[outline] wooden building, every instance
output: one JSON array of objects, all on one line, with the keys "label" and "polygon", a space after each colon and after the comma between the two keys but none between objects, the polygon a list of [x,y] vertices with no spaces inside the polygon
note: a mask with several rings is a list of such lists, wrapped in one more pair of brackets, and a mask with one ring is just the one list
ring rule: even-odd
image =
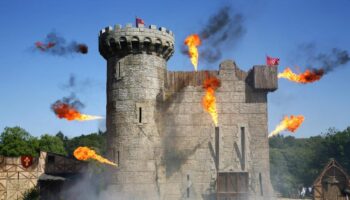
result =
[{"label": "wooden building", "polygon": [[[56,190],[65,183],[70,181],[72,177],[81,174],[86,168],[87,163],[79,161],[74,158],[46,152],[40,152],[39,157],[33,158],[29,156],[11,157],[0,156],[0,200],[17,200],[23,197],[24,192],[38,185],[41,187],[41,197],[42,197],[51,192],[53,188]],[[47,199],[46,197],[41,199]]]},{"label": "wooden building", "polygon": [[314,182],[313,186],[314,190],[314,194],[313,196],[314,200],[350,200],[350,178],[343,167],[333,159],[330,160],[321,173]]}]

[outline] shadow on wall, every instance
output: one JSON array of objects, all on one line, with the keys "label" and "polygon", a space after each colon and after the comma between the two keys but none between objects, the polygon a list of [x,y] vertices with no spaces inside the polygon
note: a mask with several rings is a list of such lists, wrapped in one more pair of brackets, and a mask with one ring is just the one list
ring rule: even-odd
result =
[{"label": "shadow on wall", "polygon": [[[182,102],[184,97],[183,88],[178,92],[174,92],[163,101],[160,97],[157,103],[156,110],[156,121],[161,138],[163,155],[161,163],[166,169],[166,177],[171,177],[174,173],[179,171],[182,165],[187,161],[189,157],[195,153],[197,149],[201,146],[201,143],[196,144],[194,147],[189,147],[189,149],[181,149],[177,146],[182,142],[181,138],[175,128],[176,127],[175,121],[175,117],[171,115],[166,114],[171,106],[177,102]],[[165,129],[165,124],[167,124],[167,129]],[[168,128],[173,126],[174,128]],[[162,96],[161,94],[158,96]]]}]

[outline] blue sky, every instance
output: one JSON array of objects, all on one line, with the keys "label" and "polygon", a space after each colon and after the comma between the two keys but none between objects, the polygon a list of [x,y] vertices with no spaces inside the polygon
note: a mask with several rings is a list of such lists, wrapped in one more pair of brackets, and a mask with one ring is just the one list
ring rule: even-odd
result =
[{"label": "blue sky", "polygon": [[[317,51],[325,52],[334,47],[350,51],[350,0],[344,0],[240,0],[208,0],[176,1],[158,0],[148,1],[136,0],[132,1],[62,0],[58,1],[36,0],[27,1],[13,0],[2,0],[0,4],[0,36],[1,40],[0,51],[0,130],[7,126],[20,126],[36,136],[46,133],[55,134],[60,130],[71,137],[96,131],[103,126],[103,122],[94,121],[84,122],[70,122],[57,119],[50,109],[51,103],[70,94],[60,86],[68,81],[70,75],[74,74],[79,82],[84,82],[87,78],[91,83],[76,95],[87,105],[82,112],[99,115],[105,115],[105,96],[106,64],[104,59],[99,55],[97,38],[99,30],[110,25],[134,22],[135,15],[142,17],[147,24],[154,24],[172,29],[176,37],[176,52],[168,63],[168,70],[192,70],[189,59],[180,53],[180,45],[187,34],[198,32],[206,22],[209,16],[215,13],[221,6],[229,4],[244,14],[246,33],[232,49],[226,50],[222,59],[234,59],[239,67],[245,70],[256,64],[264,64],[266,54],[281,57],[280,72],[286,66],[303,65],[306,61],[296,55],[298,45],[312,42],[317,44]],[[350,92],[350,68],[349,64],[325,76],[321,81],[307,85],[300,85],[284,80],[279,80],[279,90],[269,94],[269,132],[273,129],[285,115],[300,114],[305,115],[305,121],[296,134],[297,137],[307,137],[321,133],[331,126],[342,130],[350,125],[350,108],[349,104]],[[89,53],[85,55],[75,55],[62,57],[46,55],[30,51],[33,43],[44,38],[50,31],[55,31],[69,41],[73,40],[86,43],[89,47]],[[216,69],[219,63],[203,66],[199,60],[199,69]]]}]

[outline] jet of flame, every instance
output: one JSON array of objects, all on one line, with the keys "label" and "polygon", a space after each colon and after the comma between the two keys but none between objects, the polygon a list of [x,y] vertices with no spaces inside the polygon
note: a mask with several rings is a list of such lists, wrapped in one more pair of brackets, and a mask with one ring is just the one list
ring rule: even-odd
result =
[{"label": "jet of flame", "polygon": [[317,81],[321,79],[324,74],[324,70],[322,69],[317,69],[307,70],[303,73],[299,74],[295,74],[290,68],[286,68],[283,72],[278,74],[278,78],[284,78],[289,80],[295,82],[303,84],[311,83]]},{"label": "jet of flame", "polygon": [[203,87],[206,91],[206,93],[202,100],[202,104],[204,109],[210,114],[215,125],[217,128],[218,122],[218,115],[216,106],[216,102],[215,91],[220,85],[220,80],[215,77],[208,77],[204,80]]},{"label": "jet of flame", "polygon": [[83,160],[85,161],[91,159],[93,159],[101,163],[112,165],[117,167],[118,165],[99,155],[93,150],[87,147],[79,147],[75,149],[73,154],[75,158],[79,160]]},{"label": "jet of flame", "polygon": [[188,46],[189,50],[188,53],[191,60],[192,65],[193,64],[195,71],[197,71],[198,61],[198,51],[197,46],[201,45],[201,41],[199,35],[197,34],[192,34],[185,39],[184,44]]},{"label": "jet of flame", "polygon": [[275,129],[275,130],[270,133],[268,137],[270,137],[269,138],[274,136],[285,130],[287,130],[291,132],[295,132],[300,126],[303,122],[304,120],[304,116],[300,115],[296,116],[291,115],[290,118],[287,116],[285,116],[283,120],[281,122]]},{"label": "jet of flame", "polygon": [[61,102],[62,101],[57,101],[56,103],[52,105],[52,109],[55,113],[57,117],[61,119],[64,118],[70,121],[73,120],[83,121],[90,120],[94,120],[101,119],[104,117],[91,115],[82,114],[75,108],[67,103]]}]

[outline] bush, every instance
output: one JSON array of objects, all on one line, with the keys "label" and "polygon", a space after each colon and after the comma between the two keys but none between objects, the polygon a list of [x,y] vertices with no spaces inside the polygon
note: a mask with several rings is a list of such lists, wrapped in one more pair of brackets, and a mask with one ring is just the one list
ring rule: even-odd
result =
[{"label": "bush", "polygon": [[28,190],[24,193],[23,200],[39,200],[39,194],[40,196],[39,189],[38,187],[34,187]]}]

